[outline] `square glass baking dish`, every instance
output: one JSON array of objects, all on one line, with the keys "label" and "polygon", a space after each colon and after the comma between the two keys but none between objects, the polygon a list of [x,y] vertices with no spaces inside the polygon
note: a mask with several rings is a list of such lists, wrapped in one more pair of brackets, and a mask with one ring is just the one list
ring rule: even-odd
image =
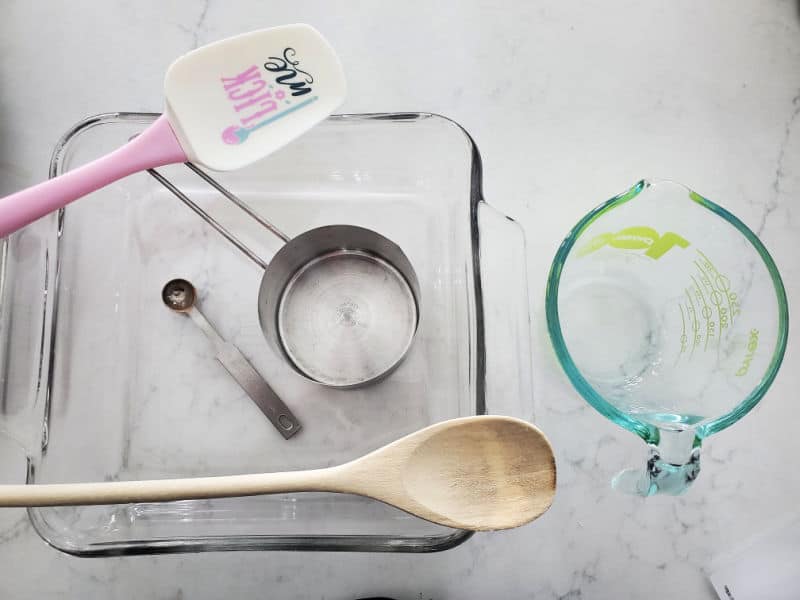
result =
[{"label": "square glass baking dish", "polygon": [[[531,401],[530,330],[523,235],[519,226],[482,201],[480,153],[467,133],[454,122],[431,113],[335,115],[286,147],[246,169],[213,176],[290,236],[324,224],[347,223],[372,228],[401,246],[414,266],[420,283],[420,325],[411,351],[397,370],[380,383],[354,390],[336,390],[311,383],[293,371],[265,342],[258,323],[256,299],[262,271],[145,173],[133,175],[90,195],[12,236],[3,246],[0,308],[2,388],[0,423],[4,434],[24,450],[28,483],[127,480],[317,468],[345,462],[435,421],[492,411],[493,401],[508,397]],[[373,500],[347,495],[310,493],[201,501],[30,509],[34,529],[50,544],[66,553],[87,556],[219,550],[331,550],[425,552],[447,549],[466,540],[471,534],[429,523]],[[207,340],[191,321],[166,309],[159,298],[163,284],[174,277],[188,278],[199,290],[201,307],[223,336],[235,344],[293,410],[305,428],[286,442],[218,363]],[[57,175],[120,146],[154,120],[155,114],[111,113],[85,119],[65,135],[55,149],[50,175]],[[267,260],[281,245],[181,164],[159,170]]]}]

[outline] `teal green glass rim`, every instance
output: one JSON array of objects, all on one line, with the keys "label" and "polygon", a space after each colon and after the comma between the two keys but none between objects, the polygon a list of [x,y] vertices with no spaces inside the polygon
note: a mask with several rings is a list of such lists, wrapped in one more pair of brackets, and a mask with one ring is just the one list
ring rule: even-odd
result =
[{"label": "teal green glass rim", "polygon": [[[656,427],[631,418],[604,399],[581,374],[567,349],[561,330],[558,309],[558,294],[561,274],[567,258],[578,239],[588,226],[603,215],[636,197],[651,184],[648,180],[641,180],[627,191],[614,197],[590,211],[571,230],[558,249],[552,263],[546,284],[545,307],[548,332],[557,358],[572,384],[585,400],[608,419],[638,435],[647,442],[657,444],[659,440],[659,432]],[[728,427],[746,415],[762,398],[774,380],[784,357],[788,336],[788,303],[784,286],[779,271],[768,251],[752,230],[727,210],[694,192],[690,192],[690,197],[693,201],[723,218],[745,236],[756,250],[770,273],[778,304],[778,336],[771,360],[761,380],[741,403],[729,413],[698,426],[695,431],[698,438],[703,439]]]}]

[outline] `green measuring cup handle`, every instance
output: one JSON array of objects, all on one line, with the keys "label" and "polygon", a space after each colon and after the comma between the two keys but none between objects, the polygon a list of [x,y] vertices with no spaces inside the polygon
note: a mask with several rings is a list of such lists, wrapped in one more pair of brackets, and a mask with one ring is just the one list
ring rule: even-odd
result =
[{"label": "green measuring cup handle", "polygon": [[651,496],[656,494],[679,495],[687,491],[700,472],[700,460],[701,440],[691,428],[681,431],[658,430],[659,439],[657,444],[649,444],[649,455],[645,468],[624,470],[616,476],[612,482],[614,488],[625,493],[643,496]]}]

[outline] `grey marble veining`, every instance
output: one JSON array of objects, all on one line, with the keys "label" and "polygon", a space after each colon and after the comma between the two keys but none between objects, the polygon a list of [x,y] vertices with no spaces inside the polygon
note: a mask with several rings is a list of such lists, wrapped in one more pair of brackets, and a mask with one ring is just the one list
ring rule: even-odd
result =
[{"label": "grey marble veining", "polygon": [[[350,83],[346,112],[421,110],[446,114],[468,129],[483,152],[486,199],[523,223],[527,236],[535,376],[535,396],[488,409],[528,417],[532,413],[556,446],[560,485],[554,507],[538,522],[518,530],[475,536],[459,548],[433,555],[238,553],[78,560],[51,549],[35,534],[23,510],[0,511],[0,597],[7,598],[352,598],[381,594],[407,600],[454,598],[715,598],[705,573],[713,559],[796,506],[800,480],[785,463],[800,450],[795,431],[796,392],[800,379],[793,327],[783,369],[762,404],[744,420],[704,443],[702,475],[685,497],[645,499],[623,496],[610,489],[609,479],[622,468],[643,465],[647,451],[641,441],[602,418],[573,392],[550,350],[544,323],[543,292],[548,265],[563,234],[590,208],[645,176],[668,177],[682,182],[730,209],[761,236],[782,272],[791,306],[800,293],[799,225],[793,209],[800,186],[800,11],[794,1],[632,3],[628,2],[448,2],[362,3],[222,1],[35,3],[12,0],[3,4],[0,30],[0,192],[8,193],[46,177],[50,152],[59,136],[84,115],[113,110],[160,110],[162,74],[175,56],[213,40],[258,27],[305,20],[322,30],[340,54]],[[0,471],[6,480],[18,477],[18,461],[0,460]]]}]

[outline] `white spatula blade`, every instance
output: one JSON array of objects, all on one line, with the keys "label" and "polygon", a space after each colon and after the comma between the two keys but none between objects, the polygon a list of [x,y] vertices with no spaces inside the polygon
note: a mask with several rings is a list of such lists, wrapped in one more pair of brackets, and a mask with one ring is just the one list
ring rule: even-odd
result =
[{"label": "white spatula blade", "polygon": [[338,58],[329,44],[314,28],[302,23],[261,30],[219,41],[190,52],[177,60],[170,66],[165,79],[166,113],[174,131],[190,160],[220,171],[238,169],[264,157],[303,133],[325,118],[342,103],[346,90],[344,75]]}]

